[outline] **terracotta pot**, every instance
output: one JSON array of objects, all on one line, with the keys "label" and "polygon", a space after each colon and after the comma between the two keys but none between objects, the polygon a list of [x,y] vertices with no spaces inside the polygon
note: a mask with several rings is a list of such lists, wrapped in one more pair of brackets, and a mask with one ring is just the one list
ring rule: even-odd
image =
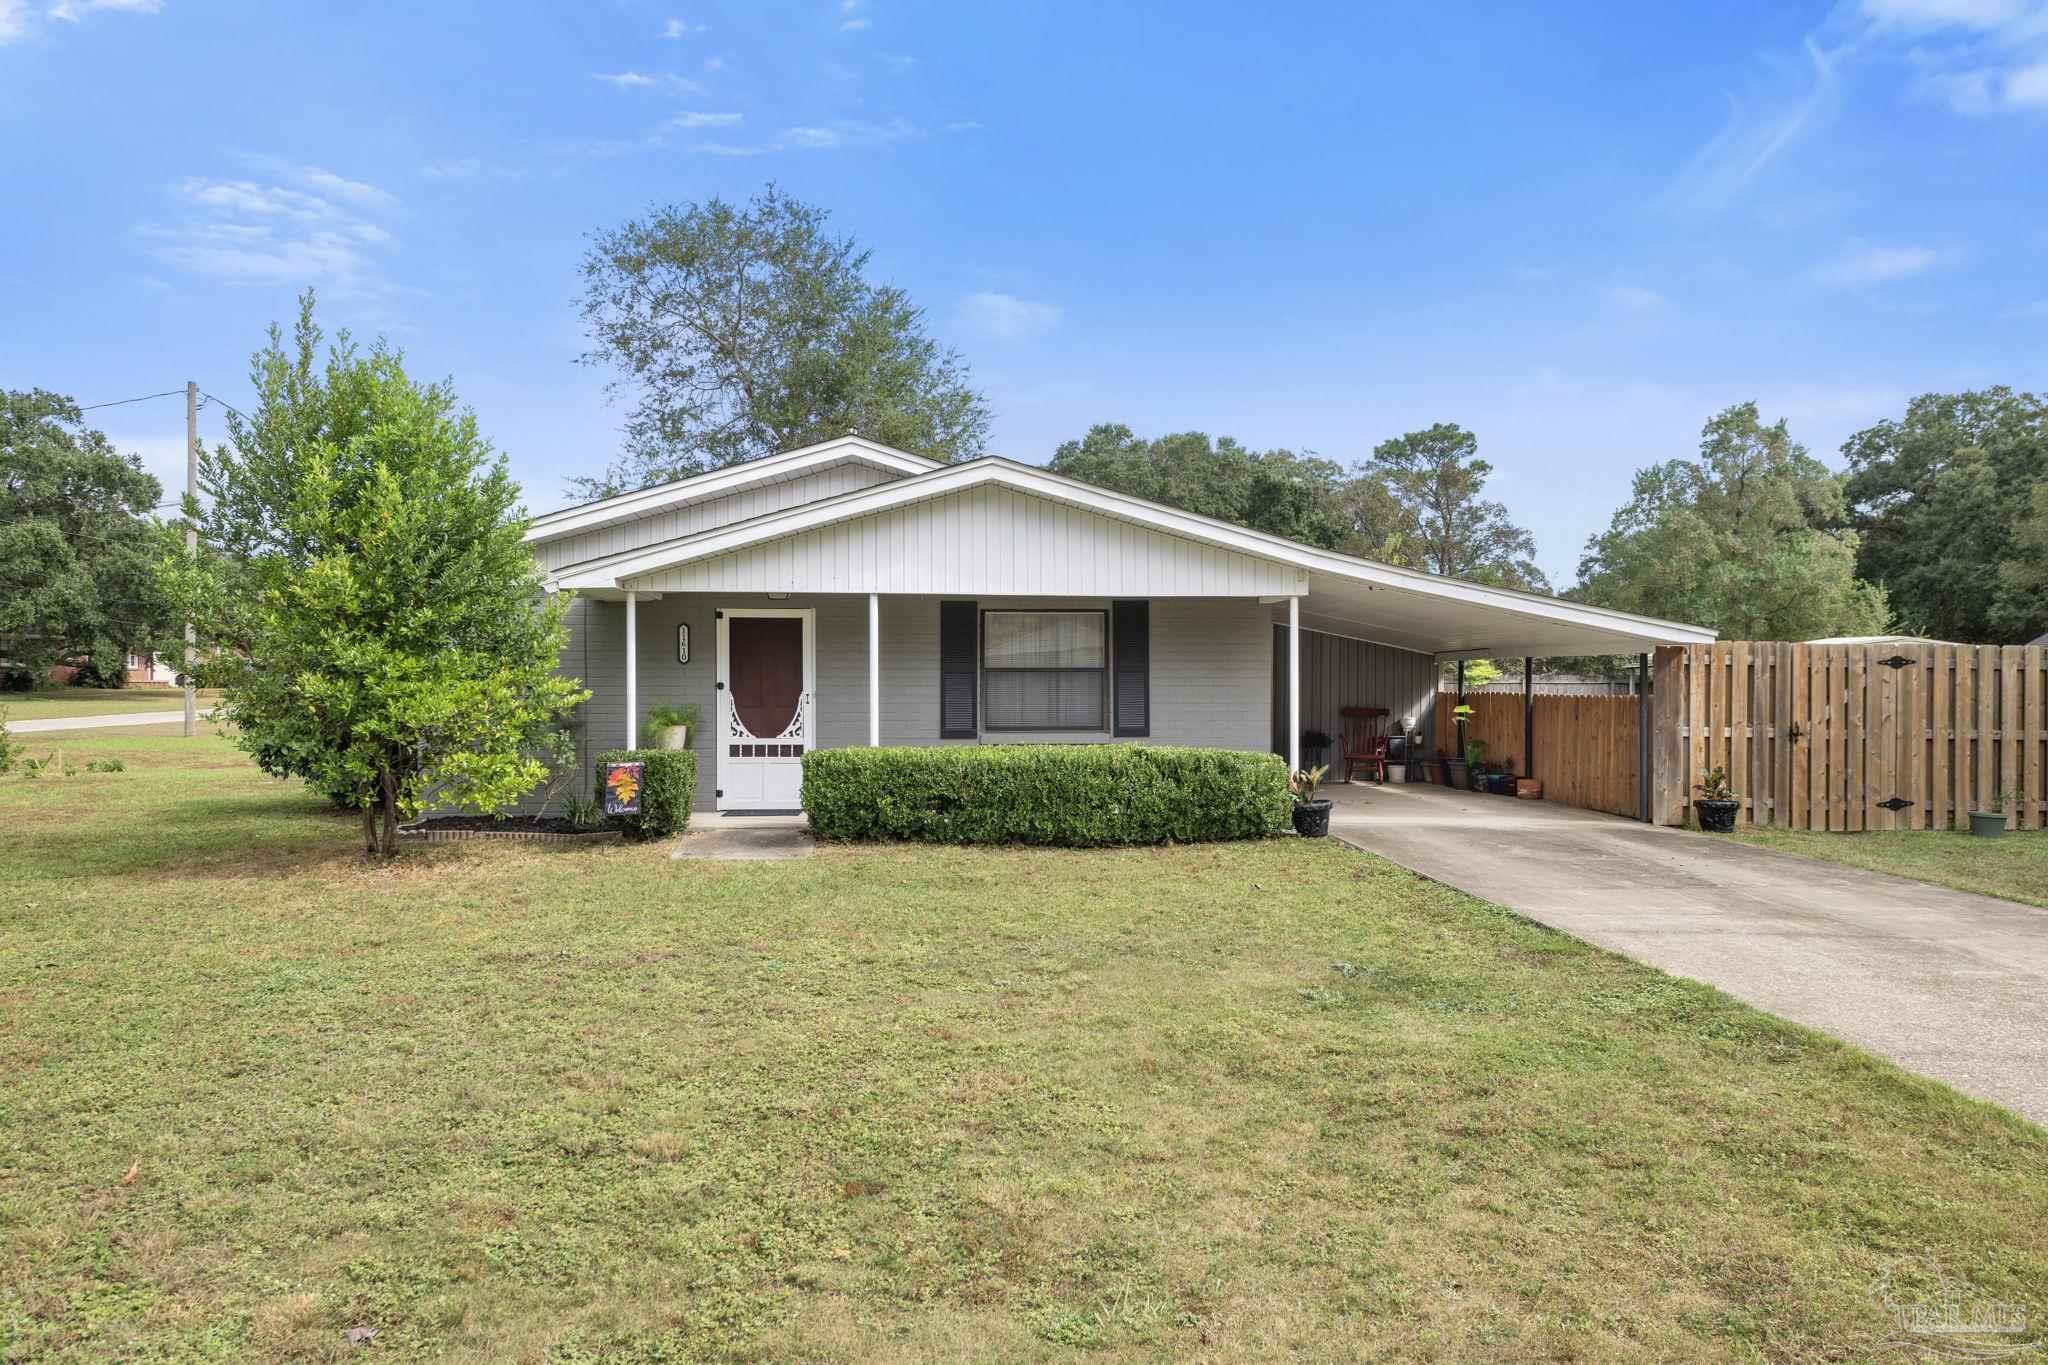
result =
[{"label": "terracotta pot", "polygon": [[1515,780],[1515,794],[1519,799],[1532,800],[1541,800],[1543,796],[1543,784],[1541,780],[1528,777],[1520,777]]}]

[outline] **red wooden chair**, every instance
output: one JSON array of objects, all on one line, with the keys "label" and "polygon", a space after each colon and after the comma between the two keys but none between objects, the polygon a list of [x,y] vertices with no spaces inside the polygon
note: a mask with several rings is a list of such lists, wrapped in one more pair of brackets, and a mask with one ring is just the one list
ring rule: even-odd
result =
[{"label": "red wooden chair", "polygon": [[1388,708],[1380,707],[1347,707],[1340,710],[1344,729],[1342,753],[1345,765],[1345,782],[1351,781],[1356,768],[1365,767],[1377,782],[1385,782],[1389,747],[1387,729]]}]

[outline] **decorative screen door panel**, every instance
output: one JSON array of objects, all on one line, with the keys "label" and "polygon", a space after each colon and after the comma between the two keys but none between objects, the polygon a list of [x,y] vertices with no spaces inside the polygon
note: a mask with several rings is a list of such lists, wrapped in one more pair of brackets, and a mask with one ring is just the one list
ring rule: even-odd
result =
[{"label": "decorative screen door panel", "polygon": [[814,615],[807,610],[727,610],[719,618],[720,689],[719,693],[718,806],[721,810],[795,810],[800,804],[802,757],[813,741]]}]

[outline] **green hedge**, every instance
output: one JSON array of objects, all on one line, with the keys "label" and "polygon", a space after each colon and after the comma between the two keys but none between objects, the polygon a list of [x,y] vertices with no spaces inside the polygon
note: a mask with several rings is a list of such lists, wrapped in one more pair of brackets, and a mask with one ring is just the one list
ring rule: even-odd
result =
[{"label": "green hedge", "polygon": [[603,802],[603,769],[605,764],[637,761],[643,764],[642,813],[636,816],[607,817],[634,839],[656,839],[671,836],[686,828],[694,802],[697,780],[697,754],[690,750],[641,750],[607,751],[598,755],[594,769],[594,793],[601,809]]},{"label": "green hedge", "polygon": [[1101,745],[1011,745],[828,749],[804,755],[803,803],[813,830],[822,838],[846,840],[905,839],[974,844],[1016,843],[1078,847],[1255,838],[1288,830],[1292,802],[1279,756],[1235,751],[1125,744]]}]

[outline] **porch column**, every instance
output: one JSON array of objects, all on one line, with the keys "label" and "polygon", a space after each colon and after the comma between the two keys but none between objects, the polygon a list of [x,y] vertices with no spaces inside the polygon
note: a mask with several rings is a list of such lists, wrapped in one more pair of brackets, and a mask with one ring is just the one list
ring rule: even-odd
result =
[{"label": "porch column", "polygon": [[1299,666],[1300,662],[1299,633],[1299,596],[1290,596],[1288,616],[1288,761],[1290,773],[1300,770],[1300,717]]},{"label": "porch column", "polygon": [[879,661],[880,630],[879,625],[879,595],[872,592],[868,596],[868,667],[869,747],[880,746]]},{"label": "porch column", "polygon": [[1639,765],[1639,818],[1645,823],[1651,822],[1651,724],[1649,670],[1650,654],[1644,653],[1638,656],[1637,684],[1639,707],[1638,723],[1639,729],[1638,761]]},{"label": "porch column", "polygon": [[637,594],[629,589],[625,595],[625,682],[626,716],[625,746],[628,751],[637,748]]},{"label": "porch column", "polygon": [[1533,661],[1531,656],[1524,656],[1524,748],[1523,775],[1534,778],[1533,721]]}]

